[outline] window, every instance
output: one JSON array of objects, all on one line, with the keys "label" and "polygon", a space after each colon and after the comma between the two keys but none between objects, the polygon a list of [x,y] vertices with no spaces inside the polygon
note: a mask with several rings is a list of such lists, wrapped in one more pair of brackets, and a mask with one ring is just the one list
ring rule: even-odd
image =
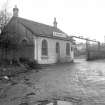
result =
[{"label": "window", "polygon": [[66,55],[70,55],[70,44],[68,43],[66,43]]},{"label": "window", "polygon": [[60,47],[58,41],[56,44],[56,53],[60,53]]},{"label": "window", "polygon": [[43,40],[42,43],[42,55],[43,55],[47,56],[48,54],[48,44],[46,40]]},{"label": "window", "polygon": [[25,39],[24,38],[21,42],[23,46],[27,45],[27,40]]},{"label": "window", "polygon": [[22,38],[20,41],[21,45],[27,45],[29,41],[26,37]]},{"label": "window", "polygon": [[73,51],[73,45],[71,48],[71,51]]}]

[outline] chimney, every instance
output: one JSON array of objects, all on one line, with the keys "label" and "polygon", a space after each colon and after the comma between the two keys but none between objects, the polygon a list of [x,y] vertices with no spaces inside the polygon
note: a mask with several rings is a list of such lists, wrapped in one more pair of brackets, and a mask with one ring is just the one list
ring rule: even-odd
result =
[{"label": "chimney", "polygon": [[19,8],[18,10],[17,5],[15,5],[15,7],[13,9],[13,15],[14,17],[18,17]]},{"label": "chimney", "polygon": [[55,17],[54,20],[53,24],[56,29],[57,27],[57,22]]}]

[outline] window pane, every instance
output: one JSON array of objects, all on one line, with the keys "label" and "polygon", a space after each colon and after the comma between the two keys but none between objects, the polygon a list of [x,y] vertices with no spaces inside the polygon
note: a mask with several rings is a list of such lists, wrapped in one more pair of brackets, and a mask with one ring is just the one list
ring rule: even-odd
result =
[{"label": "window pane", "polygon": [[66,43],[66,55],[70,55],[70,44],[68,43]]},{"label": "window pane", "polygon": [[48,44],[46,40],[43,40],[42,43],[42,55],[48,55]]},{"label": "window pane", "polygon": [[56,53],[59,53],[60,51],[59,43],[57,41],[56,46]]}]

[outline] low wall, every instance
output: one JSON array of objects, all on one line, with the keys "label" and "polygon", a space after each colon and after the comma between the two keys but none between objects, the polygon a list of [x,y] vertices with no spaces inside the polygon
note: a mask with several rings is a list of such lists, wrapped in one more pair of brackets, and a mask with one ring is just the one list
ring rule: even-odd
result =
[{"label": "low wall", "polygon": [[101,59],[105,59],[105,51],[101,51],[100,49],[100,51],[96,50],[90,50],[88,51],[87,52],[87,60],[92,60]]}]

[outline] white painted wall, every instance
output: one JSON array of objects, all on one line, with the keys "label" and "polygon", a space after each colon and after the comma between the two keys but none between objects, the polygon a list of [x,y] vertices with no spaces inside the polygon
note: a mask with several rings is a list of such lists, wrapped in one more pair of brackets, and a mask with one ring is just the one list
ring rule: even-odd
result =
[{"label": "white painted wall", "polygon": [[[70,43],[70,47],[71,45],[70,41],[66,41],[57,39],[54,39],[42,37],[38,37],[34,39],[35,43],[35,49],[34,54],[35,52],[35,57],[34,58],[39,62],[37,63],[44,64],[52,64],[57,62],[56,46],[56,42],[59,42],[60,46],[60,61],[63,62],[69,62],[73,60],[73,52],[70,51],[70,56],[67,56],[66,53],[66,43]],[[42,56],[41,54],[42,40],[45,39],[48,41],[48,56],[46,57],[47,56]]]},{"label": "white painted wall", "polygon": [[[71,45],[70,41],[66,41],[62,40],[49,38],[43,37],[38,37],[34,36],[34,46],[35,44],[34,53],[34,59],[38,61],[39,64],[52,64],[57,62],[56,46],[56,42],[59,42],[60,48],[60,61],[63,62],[69,62],[73,60],[74,58],[74,52],[70,52],[70,56],[67,56],[66,53],[66,43],[70,43],[70,47]],[[22,35],[23,39],[25,37],[32,41],[33,37],[33,34],[22,25],[21,24],[17,24],[19,25],[18,28],[20,35],[22,32],[23,36]],[[41,54],[42,40],[45,39],[48,41],[48,55],[47,57],[43,57]]]}]

